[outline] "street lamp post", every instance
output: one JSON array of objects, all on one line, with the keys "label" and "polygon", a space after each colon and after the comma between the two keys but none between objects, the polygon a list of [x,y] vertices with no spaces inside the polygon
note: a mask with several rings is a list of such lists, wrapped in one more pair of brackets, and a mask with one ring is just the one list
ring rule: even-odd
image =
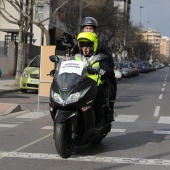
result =
[{"label": "street lamp post", "polygon": [[140,7],[140,21],[139,25],[141,26],[141,9],[145,7],[141,6]]},{"label": "street lamp post", "polygon": [[152,22],[148,21],[148,30],[150,28],[149,25],[149,24]]}]

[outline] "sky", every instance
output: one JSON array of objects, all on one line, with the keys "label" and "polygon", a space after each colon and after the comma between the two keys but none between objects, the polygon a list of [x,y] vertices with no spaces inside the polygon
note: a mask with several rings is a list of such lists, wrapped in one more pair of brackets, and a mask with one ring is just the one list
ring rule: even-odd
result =
[{"label": "sky", "polygon": [[[148,29],[149,28],[153,29],[158,32],[160,32],[161,35],[164,36],[170,37],[170,0],[131,0],[131,10],[130,17],[131,15],[131,20],[133,23],[135,25],[140,23],[140,18],[141,20],[141,24],[142,24],[144,29]],[[140,6],[144,7],[145,8],[140,8]]]}]

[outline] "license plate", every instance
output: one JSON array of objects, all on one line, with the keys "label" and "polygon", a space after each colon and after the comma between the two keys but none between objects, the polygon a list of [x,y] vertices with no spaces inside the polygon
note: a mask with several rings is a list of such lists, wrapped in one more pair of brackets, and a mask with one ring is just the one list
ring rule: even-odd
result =
[{"label": "license plate", "polygon": [[38,84],[39,82],[39,80],[31,80],[31,84],[32,83]]}]

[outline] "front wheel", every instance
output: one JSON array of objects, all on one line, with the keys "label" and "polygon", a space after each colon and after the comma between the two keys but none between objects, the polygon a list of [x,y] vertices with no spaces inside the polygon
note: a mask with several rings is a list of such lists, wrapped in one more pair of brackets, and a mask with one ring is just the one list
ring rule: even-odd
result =
[{"label": "front wheel", "polygon": [[61,123],[55,123],[54,130],[55,143],[56,149],[59,155],[63,158],[69,158],[67,157],[71,156],[74,146],[74,141],[72,128],[72,124],[70,120],[65,121],[67,122]]}]

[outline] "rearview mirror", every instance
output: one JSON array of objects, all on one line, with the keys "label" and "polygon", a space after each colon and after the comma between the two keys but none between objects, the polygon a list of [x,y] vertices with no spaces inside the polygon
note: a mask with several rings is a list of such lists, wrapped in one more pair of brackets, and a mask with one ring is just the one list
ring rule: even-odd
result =
[{"label": "rearview mirror", "polygon": [[52,55],[49,57],[51,62],[59,63],[59,59],[58,56],[54,55]]}]

